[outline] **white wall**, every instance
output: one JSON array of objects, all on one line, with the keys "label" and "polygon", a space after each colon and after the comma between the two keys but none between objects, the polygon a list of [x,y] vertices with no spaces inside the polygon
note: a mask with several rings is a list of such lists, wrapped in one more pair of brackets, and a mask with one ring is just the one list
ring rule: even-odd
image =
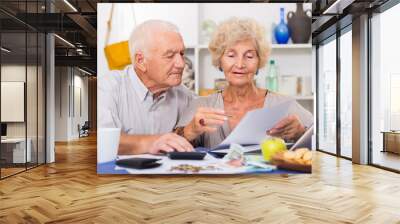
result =
[{"label": "white wall", "polygon": [[68,67],[56,67],[55,70],[55,127],[56,125],[55,132],[55,141],[68,141],[68,130],[69,104],[68,100],[69,100],[68,92],[69,84],[70,84],[69,69]]},{"label": "white wall", "polygon": [[[25,65],[20,65],[14,64],[16,65],[2,65],[1,70],[1,81],[4,82],[22,82],[26,83],[25,74],[26,76],[26,69],[28,70],[28,74],[32,74],[29,72],[34,68],[31,66],[25,67]],[[23,121],[21,122],[12,122],[8,124],[8,132],[12,132],[7,134],[10,136],[22,137],[25,136],[25,130],[18,130],[20,129],[15,127],[20,126],[25,126],[20,124],[24,124],[25,123]],[[10,113],[10,108],[1,107],[1,111],[2,109],[2,114],[6,112],[6,113]],[[22,116],[24,116],[24,106],[20,109],[22,109]],[[2,96],[2,98],[6,97],[7,96]],[[21,119],[24,120],[24,118]],[[3,94],[3,89],[2,92]]]},{"label": "white wall", "polygon": [[[285,7],[285,14],[289,11],[295,11],[297,5],[293,4],[248,3],[236,4],[220,3],[221,4],[212,3],[201,3],[196,4],[190,3],[182,4],[172,3],[168,4],[146,3],[120,3],[115,5],[110,42],[112,43],[128,39],[130,33],[136,24],[138,24],[149,19],[160,19],[169,21],[178,26],[183,37],[185,45],[189,47],[201,44],[204,44],[200,27],[203,20],[210,19],[218,23],[229,18],[234,16],[241,17],[250,17],[255,19],[266,27],[266,35],[268,40],[273,43],[272,32],[272,27],[280,21],[280,7]],[[278,50],[274,49],[270,58],[275,60],[281,74],[286,75],[311,76],[311,49],[305,51],[302,49]],[[97,52],[98,70],[98,78],[109,71],[104,53],[106,29],[106,23],[109,18],[111,7],[111,3],[100,3],[98,6],[98,19],[97,23],[98,27],[98,48]],[[200,51],[199,60],[200,65],[199,78],[201,87],[206,88],[214,88],[214,79],[224,75],[211,65],[211,59],[207,49]],[[257,82],[260,86],[265,86],[265,75],[268,69],[264,68],[258,73]],[[312,4],[304,4],[304,9],[310,9]],[[193,53],[187,56],[193,59]],[[133,17],[133,10],[135,14],[135,20]]]},{"label": "white wall", "polygon": [[[116,2],[113,15],[112,32],[110,36],[110,43],[120,42],[118,41],[128,40],[129,36],[135,25],[150,19],[159,19],[168,21],[178,26],[186,45],[194,45],[198,42],[196,33],[197,21],[198,4],[192,3],[175,4],[173,3],[166,4],[146,3],[119,3]],[[109,72],[103,49],[106,45],[105,40],[106,30],[106,25],[110,15],[111,9],[111,3],[99,3],[97,6],[98,13],[97,20],[97,45],[98,49],[97,53],[98,71],[98,77],[101,78],[103,74]]]},{"label": "white wall", "polygon": [[[74,93],[72,93],[76,95],[73,96],[74,100],[74,107],[75,113],[72,114],[73,116],[71,127],[72,127],[71,131],[71,135],[72,135],[74,139],[79,137],[78,128],[77,130],[78,123],[81,127],[83,125],[85,121],[88,121],[88,77],[86,76],[81,76],[82,72],[77,74],[77,70],[75,70],[74,81]],[[80,89],[80,93],[76,92]],[[83,110],[81,112],[81,114],[79,110]],[[80,100],[81,102],[78,101]]]},{"label": "white wall", "polygon": [[[44,128],[45,122],[44,111],[44,102],[45,98],[44,93],[44,80],[43,82],[44,75],[41,66],[33,66],[29,65],[27,66],[19,64],[3,64],[1,67],[1,71],[2,81],[21,82],[26,82],[26,108],[23,104],[21,112],[24,114],[26,109],[27,120],[22,122],[7,122],[7,137],[14,138],[24,138],[25,134],[30,140],[31,146],[30,144],[32,159],[32,161],[36,161],[37,153],[39,154],[39,164],[44,162],[44,153],[45,147],[44,136],[45,132]],[[1,110],[13,110],[11,107],[2,107]],[[12,113],[16,113],[16,111],[7,111]],[[2,98],[7,96],[2,95]]]},{"label": "white wall", "polygon": [[[28,66],[15,64],[14,65],[10,64],[11,65],[1,65],[1,81],[11,81],[26,82],[25,78],[26,74],[26,70],[28,75],[32,74],[36,74],[36,68],[32,66]],[[7,137],[25,137],[25,130],[26,122],[7,122]],[[27,102],[29,103],[33,101],[31,98],[33,97],[36,98],[36,88],[34,93],[27,92],[28,97]],[[37,119],[36,114],[33,118],[31,113],[27,113],[29,122]],[[1,108],[1,110],[7,110],[10,108]],[[33,127],[30,122],[30,126],[29,124],[28,129]],[[30,132],[32,131],[28,130],[28,138]],[[36,108],[37,104],[33,105]]]},{"label": "white wall", "polygon": [[[78,130],[77,128],[78,124],[83,125],[88,119],[88,78],[82,74],[79,70],[68,67],[56,67],[55,110],[56,129],[55,138],[56,141],[67,141],[79,138],[78,137]],[[81,89],[81,96],[82,114],[79,113],[79,108],[75,105],[79,105],[78,93],[73,90]]]}]

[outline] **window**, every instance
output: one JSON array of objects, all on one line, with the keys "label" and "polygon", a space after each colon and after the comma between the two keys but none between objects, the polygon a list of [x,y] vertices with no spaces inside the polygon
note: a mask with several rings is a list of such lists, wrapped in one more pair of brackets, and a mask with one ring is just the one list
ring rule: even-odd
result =
[{"label": "window", "polygon": [[336,107],[336,38],[324,44],[319,46],[318,51],[318,94],[318,131],[318,149],[324,151],[336,154]]},{"label": "window", "polygon": [[[0,148],[0,178],[4,178],[11,175],[18,173],[45,163],[45,60],[46,56],[45,49],[45,34],[27,26],[22,22],[0,11],[0,17],[9,22],[0,24],[1,27],[0,32],[0,81],[1,99],[8,99],[1,102],[0,109],[1,113],[2,137]],[[42,10],[40,6],[44,5],[45,1],[23,2],[22,1],[17,4],[21,11],[21,15],[26,12],[29,13],[38,13]],[[10,1],[8,2],[1,2],[0,6],[16,5]],[[14,101],[11,99],[18,99]]]},{"label": "window", "polygon": [[352,38],[351,25],[349,30],[340,36],[340,155],[345,157],[352,158]]},{"label": "window", "polygon": [[370,156],[372,164],[381,166],[396,170],[400,170],[400,132],[395,132],[400,130],[400,64],[398,58],[398,52],[400,52],[400,44],[398,40],[398,21],[400,21],[400,5],[397,5],[379,14],[375,14],[371,19],[371,85],[371,95],[370,99],[371,109],[370,119],[372,123],[370,132],[371,134],[372,147]]}]

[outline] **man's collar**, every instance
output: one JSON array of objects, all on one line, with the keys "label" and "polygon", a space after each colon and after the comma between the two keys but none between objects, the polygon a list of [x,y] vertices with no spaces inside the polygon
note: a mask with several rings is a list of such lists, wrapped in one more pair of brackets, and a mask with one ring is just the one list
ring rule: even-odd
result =
[{"label": "man's collar", "polygon": [[[153,99],[153,95],[154,95],[144,84],[137,75],[135,71],[134,70],[133,66],[130,66],[128,69],[129,76],[130,76],[132,81],[134,90],[139,97],[139,98],[141,102],[145,101],[147,97],[150,97],[152,101],[157,99]],[[160,94],[157,98],[160,99],[165,99],[167,90],[164,91],[164,92]]]},{"label": "man's collar", "polygon": [[148,95],[152,95],[152,94],[140,79],[134,70],[133,66],[129,66],[128,71],[130,77],[132,81],[134,90],[139,97],[140,101],[143,102],[146,98]]}]

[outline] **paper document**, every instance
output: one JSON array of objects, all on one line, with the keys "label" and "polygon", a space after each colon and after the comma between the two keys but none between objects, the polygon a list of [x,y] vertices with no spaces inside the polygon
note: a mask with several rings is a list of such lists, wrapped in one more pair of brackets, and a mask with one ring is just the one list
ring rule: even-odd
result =
[{"label": "paper document", "polygon": [[224,148],[221,146],[227,146],[233,143],[236,143],[242,145],[259,145],[266,135],[266,131],[270,129],[280,121],[288,115],[288,110],[291,105],[296,102],[293,100],[291,100],[278,105],[271,108],[263,108],[254,110],[247,112],[240,122],[230,134],[217,148]]},{"label": "paper document", "polygon": [[[259,144],[255,145],[252,145],[242,146],[243,148],[243,152],[245,153],[259,151],[261,150]],[[219,148],[217,149],[212,150],[215,151],[222,153],[227,153],[229,152],[229,148]]]},{"label": "paper document", "polygon": [[[261,149],[260,144],[255,144],[257,145],[249,145],[243,146],[243,152],[246,153],[261,153]],[[218,148],[211,151],[216,151],[220,153],[227,153],[229,152],[229,148]],[[291,149],[294,144],[295,143],[285,143],[287,148],[290,149]]]},{"label": "paper document", "polygon": [[306,132],[302,135],[290,149],[291,150],[296,150],[294,149],[305,147],[311,149],[312,147],[312,141],[313,129],[314,131],[313,124],[312,126],[308,128]]}]

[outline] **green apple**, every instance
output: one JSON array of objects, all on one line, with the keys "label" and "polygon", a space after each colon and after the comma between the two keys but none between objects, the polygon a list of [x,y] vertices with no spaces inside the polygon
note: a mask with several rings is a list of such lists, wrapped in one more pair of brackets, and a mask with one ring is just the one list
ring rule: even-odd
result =
[{"label": "green apple", "polygon": [[261,144],[261,148],[264,159],[264,160],[268,162],[271,161],[273,155],[279,152],[285,151],[287,150],[286,145],[284,140],[280,138],[273,137],[263,141]]}]

